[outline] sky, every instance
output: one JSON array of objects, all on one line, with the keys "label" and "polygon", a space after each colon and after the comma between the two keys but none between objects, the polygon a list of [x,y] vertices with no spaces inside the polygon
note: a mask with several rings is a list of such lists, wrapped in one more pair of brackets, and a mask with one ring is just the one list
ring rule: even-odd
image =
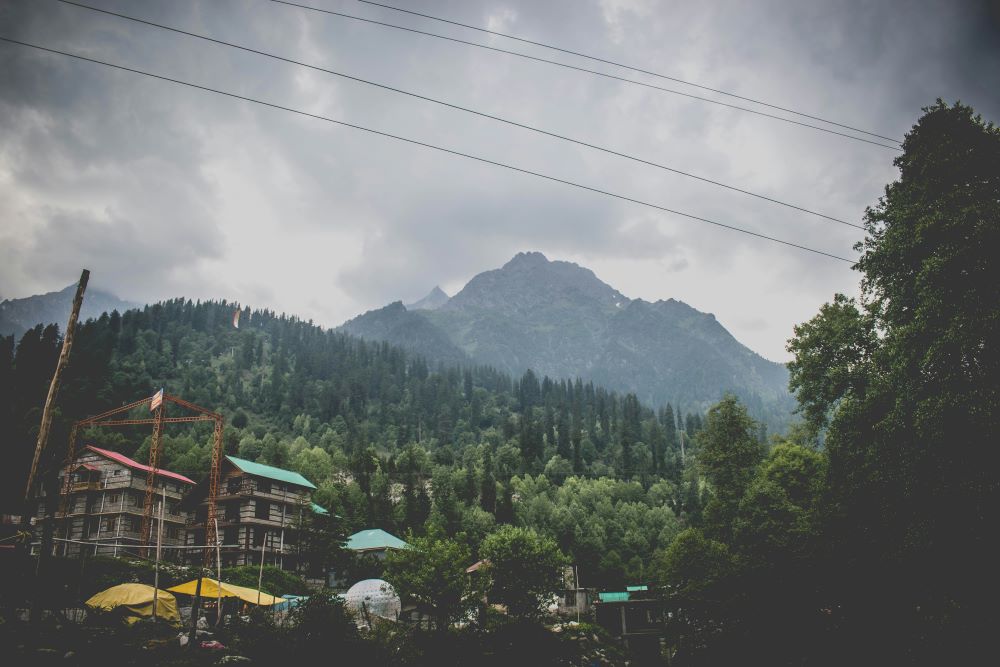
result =
[{"label": "sky", "polygon": [[[681,300],[716,317],[742,342],[769,359],[784,361],[793,326],[810,318],[835,292],[857,294],[858,275],[849,264],[610,197],[292,113],[8,43],[0,43],[0,298],[14,298],[63,288],[89,267],[93,286],[140,303],[175,297],[234,300],[299,316],[329,327],[395,300],[415,301],[437,284],[452,295],[477,273],[501,266],[519,251],[534,250],[585,266],[630,298]],[[100,7],[396,87],[582,140],[857,223],[896,175],[893,150],[656,90],[485,50],[263,0],[80,0]],[[585,0],[385,0],[413,10],[552,44],[767,102],[899,139],[936,98],[970,104],[988,120],[1000,121],[1000,9],[972,1],[869,2]],[[0,36],[54,48],[387,132],[576,182],[849,258],[863,231],[611,155],[317,71],[50,0],[0,0]],[[725,101],[736,100],[636,72],[351,0],[300,0],[305,4],[508,49]]]}]

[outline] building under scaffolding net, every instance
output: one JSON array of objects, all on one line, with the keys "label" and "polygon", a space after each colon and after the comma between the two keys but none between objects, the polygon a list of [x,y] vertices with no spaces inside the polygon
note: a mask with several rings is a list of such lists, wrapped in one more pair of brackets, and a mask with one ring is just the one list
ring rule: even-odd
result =
[{"label": "building under scaffolding net", "polygon": [[[74,460],[62,469],[65,495],[59,502],[65,506],[65,513],[61,513],[57,533],[63,537],[55,543],[54,553],[68,556],[87,555],[102,556],[139,555],[142,537],[142,526],[147,478],[151,468],[121,454],[92,446],[87,446],[77,452]],[[182,497],[195,485],[194,481],[180,474],[161,469],[154,474],[154,492],[158,502],[165,502],[162,513],[157,512],[156,519],[163,518],[161,543],[169,548],[164,552],[164,560],[182,560],[180,551],[173,548],[184,544],[186,515],[181,508]],[[39,505],[37,517],[45,517],[47,497]]]}]

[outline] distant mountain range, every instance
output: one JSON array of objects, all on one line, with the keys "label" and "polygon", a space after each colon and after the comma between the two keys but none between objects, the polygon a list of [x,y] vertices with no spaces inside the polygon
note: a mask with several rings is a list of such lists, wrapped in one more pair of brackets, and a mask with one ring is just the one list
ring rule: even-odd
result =
[{"label": "distant mountain range", "polygon": [[450,299],[439,287],[409,307],[397,302],[354,318],[339,329],[369,340],[384,340],[420,354],[432,361],[479,363],[519,376],[527,369],[554,378],[584,377],[610,389],[636,393],[642,401],[655,406],[670,402],[684,410],[705,409],[728,391],[740,397],[755,415],[773,429],[786,426],[795,404],[788,390],[788,373],[784,365],[766,360],[737,341],[713,316],[674,299],[652,303],[627,297],[597,278],[590,270],[569,262],[550,261],[539,252],[520,253],[501,268],[479,274]]},{"label": "distant mountain range", "polygon": [[[71,311],[73,299],[77,285],[73,284],[59,291],[17,299],[11,299],[0,301],[0,335],[14,335],[17,339],[27,330],[39,324],[55,323],[59,325],[60,331],[64,331]],[[80,321],[98,317],[105,312],[116,310],[120,312],[141,306],[141,304],[125,301],[109,293],[91,287],[87,289],[81,309]]]}]

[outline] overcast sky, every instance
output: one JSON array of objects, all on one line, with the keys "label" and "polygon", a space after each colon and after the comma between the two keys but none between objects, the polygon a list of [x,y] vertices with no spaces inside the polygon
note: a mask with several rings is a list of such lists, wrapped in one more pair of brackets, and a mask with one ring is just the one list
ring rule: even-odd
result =
[{"label": "overcast sky", "polygon": [[[856,293],[857,275],[844,263],[588,192],[297,115],[0,42],[0,297],[19,297],[64,287],[90,267],[93,285],[138,302],[172,297],[225,298],[299,315],[329,326],[397,299],[413,302],[437,283],[452,295],[478,272],[498,267],[521,249],[579,263],[631,298],[679,299],[715,315],[738,339],[772,360],[786,360],[785,339],[837,291]],[[394,0],[400,6],[582,51],[785,106],[893,137],[901,137],[936,97],[969,103],[991,120],[1000,120],[1000,33],[997,14],[974,2],[731,2],[631,0]],[[474,48],[260,0],[88,0],[91,4],[348,73],[596,143],[858,223],[895,174],[893,151],[661,92]],[[849,257],[862,232],[672,174],[362,84],[49,0],[0,0],[0,35],[93,57],[480,155]],[[348,0],[300,0],[308,4],[508,48],[695,93],[694,89],[566,55]]]}]

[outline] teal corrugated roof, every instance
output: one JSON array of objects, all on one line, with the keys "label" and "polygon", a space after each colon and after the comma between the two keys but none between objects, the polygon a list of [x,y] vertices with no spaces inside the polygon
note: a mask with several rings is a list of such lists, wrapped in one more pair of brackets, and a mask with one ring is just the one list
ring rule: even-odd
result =
[{"label": "teal corrugated roof", "polygon": [[402,540],[380,529],[370,529],[357,532],[347,539],[346,548],[357,551],[382,549],[389,548],[402,549],[409,548],[408,544]]},{"label": "teal corrugated roof", "polygon": [[329,511],[314,502],[311,504],[311,508],[314,513],[325,516],[329,516]]},{"label": "teal corrugated roof", "polygon": [[250,461],[232,456],[227,456],[228,460],[245,473],[271,479],[312,489],[318,488],[299,473],[282,469],[275,467]]},{"label": "teal corrugated roof", "polygon": [[629,600],[629,592],[599,592],[598,594],[600,602],[623,602]]},{"label": "teal corrugated roof", "polygon": [[627,586],[626,589],[629,592],[648,591],[648,585],[636,585],[634,586]]}]

